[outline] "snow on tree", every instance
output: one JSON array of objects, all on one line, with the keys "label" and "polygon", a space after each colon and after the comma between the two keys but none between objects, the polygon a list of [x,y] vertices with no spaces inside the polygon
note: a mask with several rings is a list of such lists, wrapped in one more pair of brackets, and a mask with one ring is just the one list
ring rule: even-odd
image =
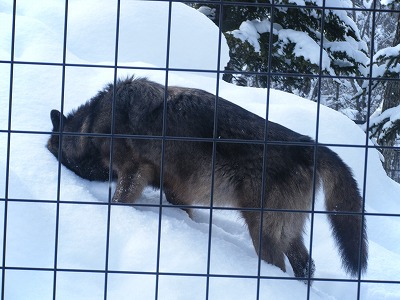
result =
[{"label": "snow on tree", "polygon": [[[368,49],[366,43],[361,39],[359,31],[355,23],[343,9],[352,4],[347,1],[337,0],[329,1],[329,8],[323,7],[323,0],[314,1],[286,0],[270,1],[258,1],[259,6],[249,5],[225,5],[222,9],[222,14],[215,17],[214,21],[222,27],[230,47],[230,60],[224,80],[241,85],[264,87],[269,86],[300,95],[312,99],[316,99],[317,93],[320,88],[316,74],[331,75],[361,76],[365,75],[368,58]],[[276,74],[269,83],[267,76],[263,76],[266,72]],[[342,80],[337,78],[336,82],[343,84]]]}]

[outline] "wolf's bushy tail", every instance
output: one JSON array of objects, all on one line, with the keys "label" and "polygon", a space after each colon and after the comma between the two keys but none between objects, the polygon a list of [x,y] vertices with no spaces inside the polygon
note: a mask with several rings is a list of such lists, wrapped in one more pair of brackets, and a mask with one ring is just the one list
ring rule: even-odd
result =
[{"label": "wolf's bushy tail", "polygon": [[319,177],[322,181],[324,190],[326,211],[333,213],[328,214],[334,237],[337,243],[342,260],[343,267],[349,274],[355,277],[358,276],[359,270],[362,272],[366,270],[367,266],[368,250],[366,228],[366,224],[361,213],[363,209],[363,201],[356,182],[349,167],[345,164],[337,154],[328,148],[324,147],[317,147],[317,170]]}]

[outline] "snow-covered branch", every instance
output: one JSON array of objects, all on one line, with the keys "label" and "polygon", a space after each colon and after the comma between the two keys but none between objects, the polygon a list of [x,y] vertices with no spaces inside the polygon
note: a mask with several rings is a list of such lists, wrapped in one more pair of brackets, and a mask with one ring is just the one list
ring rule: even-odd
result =
[{"label": "snow-covered branch", "polygon": [[[369,124],[369,128],[370,136],[378,139],[379,140],[389,140],[399,132],[400,132],[400,106],[390,108],[382,112],[375,112],[373,116],[371,116]],[[366,124],[364,124],[363,128],[365,132],[367,129]]]}]

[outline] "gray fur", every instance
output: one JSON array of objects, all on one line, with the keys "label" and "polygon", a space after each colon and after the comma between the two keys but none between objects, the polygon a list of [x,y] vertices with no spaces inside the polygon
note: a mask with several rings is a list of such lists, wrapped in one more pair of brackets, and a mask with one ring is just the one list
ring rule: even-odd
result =
[{"label": "gray fur", "polygon": [[[310,210],[313,196],[314,144],[311,139],[273,122],[268,122],[266,127],[265,120],[222,98],[216,103],[216,96],[201,90],[176,87],[169,87],[167,93],[165,131],[167,137],[201,138],[197,141],[170,139],[165,140],[163,190],[169,202],[176,205],[209,204],[213,192],[213,206],[232,206],[240,209],[249,229],[255,249],[262,259],[286,271],[284,257],[288,257],[296,277],[307,279],[313,275],[314,263],[310,258],[303,241],[303,230],[308,214],[303,212],[266,211],[280,209],[305,211]],[[115,133],[122,135],[141,135],[141,137],[116,137],[114,141],[112,166],[117,185],[113,202],[133,203],[138,199],[146,186],[160,187],[160,177],[162,150],[163,118],[165,87],[145,79],[129,78],[118,82],[115,88]],[[82,133],[111,134],[111,112],[114,87],[110,85],[89,101],[65,117],[55,110],[51,112],[54,133],[49,140],[48,148],[62,163],[81,177],[91,180],[105,180],[109,179],[110,138],[75,136],[67,133]],[[340,212],[362,213],[362,198],[350,170],[334,152],[323,146],[318,146],[316,166],[317,174],[316,184],[323,184],[327,210],[335,213],[329,215],[334,236],[338,244],[344,268],[351,275],[356,276],[367,268],[367,240],[365,222],[360,215],[341,215]],[[213,138],[215,109],[217,104],[217,137],[221,139],[216,142],[214,188],[211,192],[212,183],[213,143],[203,140]],[[265,126],[268,131],[265,155],[266,159],[264,213],[253,209],[262,208],[264,140]],[[63,134],[60,154],[59,133],[61,127]],[[246,143],[240,140],[252,140],[253,144]],[[224,138],[237,141],[224,142]],[[260,233],[261,217],[262,223],[260,244]],[[154,137],[146,139],[142,135]]]}]

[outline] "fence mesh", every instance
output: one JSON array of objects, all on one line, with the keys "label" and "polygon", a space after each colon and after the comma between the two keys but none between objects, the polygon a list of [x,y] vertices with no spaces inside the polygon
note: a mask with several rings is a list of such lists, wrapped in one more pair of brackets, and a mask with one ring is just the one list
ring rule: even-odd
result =
[{"label": "fence mesh", "polygon": [[[133,73],[140,70],[164,72],[164,85],[168,86],[170,73],[200,73],[215,74],[215,87],[216,103],[218,103],[222,75],[227,78],[253,75],[255,81],[262,82],[268,90],[266,100],[266,115],[268,119],[270,97],[269,88],[282,78],[294,77],[298,79],[309,78],[315,79],[317,88],[313,97],[318,104],[316,113],[315,142],[304,146],[317,149],[319,145],[320,119],[320,104],[323,100],[322,88],[327,80],[331,80],[332,76],[320,71],[315,74],[292,73],[290,69],[272,73],[273,52],[269,50],[266,69],[254,71],[241,71],[222,68],[221,63],[221,45],[224,34],[220,28],[217,43],[218,53],[215,69],[191,69],[171,66],[171,25],[173,21],[173,6],[176,1],[158,1],[168,3],[168,23],[162,25],[167,28],[165,62],[165,67],[131,66],[121,63],[118,56],[121,51],[121,17],[124,0],[116,1],[114,48],[113,64],[89,64],[69,61],[67,51],[71,9],[68,0],[64,4],[62,61],[27,61],[16,59],[18,48],[16,44],[19,1],[12,2],[12,21],[10,25],[10,60],[2,59],[0,65],[4,71],[1,76],[8,79],[8,107],[1,107],[2,114],[7,113],[7,128],[0,128],[0,133],[5,145],[5,171],[4,194],[0,199],[3,205],[2,270],[2,299],[10,299],[8,290],[9,282],[18,280],[18,274],[30,272],[45,282],[52,282],[51,286],[39,286],[38,289],[48,289],[52,299],[63,298],[59,295],[60,283],[66,278],[72,276],[79,278],[88,274],[92,277],[92,283],[102,290],[102,299],[111,299],[113,285],[117,276],[131,276],[133,282],[140,276],[147,277],[155,287],[146,295],[152,295],[150,299],[164,299],[165,295],[159,295],[160,286],[168,277],[178,281],[193,280],[195,285],[200,284],[204,285],[204,294],[199,297],[195,295],[194,299],[210,299],[210,289],[219,285],[215,282],[226,280],[247,279],[255,281],[254,291],[249,291],[249,299],[264,299],[261,282],[267,280],[285,281],[298,280],[294,277],[265,275],[262,270],[264,262],[259,258],[256,275],[224,274],[213,273],[211,251],[214,232],[213,219],[215,212],[239,210],[234,207],[221,207],[214,204],[212,192],[209,206],[190,206],[206,213],[208,225],[207,258],[205,272],[166,272],[162,270],[160,258],[162,250],[162,220],[165,212],[172,207],[186,209],[185,205],[171,205],[163,200],[165,144],[172,141],[187,142],[206,142],[212,144],[211,191],[214,191],[214,179],[217,157],[217,143],[238,143],[262,145],[264,150],[262,181],[265,185],[266,167],[268,156],[268,147],[278,144],[268,141],[267,136],[261,141],[247,141],[231,139],[222,140],[217,136],[218,104],[215,105],[213,138],[205,139],[193,137],[170,137],[166,131],[167,118],[165,112],[163,119],[163,129],[160,136],[137,135],[122,136],[115,133],[115,111],[112,109],[112,128],[110,135],[84,134],[83,137],[94,138],[107,137],[110,141],[110,149],[114,149],[114,143],[119,139],[131,139],[154,140],[159,142],[161,151],[160,189],[158,202],[128,204],[112,203],[114,177],[111,171],[108,180],[108,202],[96,202],[79,199],[63,199],[62,195],[63,165],[59,162],[57,168],[58,181],[53,196],[42,199],[34,199],[10,196],[15,184],[11,182],[13,169],[13,151],[18,151],[12,143],[20,139],[25,139],[28,151],[30,142],[37,137],[50,136],[51,132],[33,129],[13,124],[13,119],[19,117],[13,113],[13,102],[14,96],[23,83],[17,82],[15,74],[19,74],[24,67],[57,68],[60,72],[60,82],[57,103],[62,115],[67,112],[66,87],[68,83],[68,72],[72,69],[80,69],[89,73],[93,68],[104,70],[109,73],[115,89],[121,70]],[[109,260],[110,255],[112,226],[117,226],[112,211],[116,209],[130,209],[135,208],[151,208],[158,214],[158,226],[154,252],[156,257],[155,270],[119,270],[113,269]],[[49,204],[54,206],[55,228],[51,228],[50,234],[54,235],[54,248],[49,259],[52,263],[52,267],[38,267],[28,262],[24,264],[16,263],[8,260],[8,247],[16,237],[9,234],[13,226],[18,226],[12,222],[14,214],[18,213],[18,204],[32,207]],[[66,233],[62,220],[67,212],[66,207],[86,211],[99,209],[103,211],[102,225],[105,229],[104,267],[75,268],[70,266],[65,267],[59,259],[64,250],[65,242],[60,232]],[[216,8],[216,13],[219,17],[219,28],[228,26],[229,16],[224,16],[225,8],[232,6],[267,10],[270,17],[272,32],[274,21],[274,10],[310,8],[301,1],[235,1],[184,1],[191,6],[211,6]],[[311,282],[340,282],[358,284],[354,299],[362,299],[362,289],[369,284],[398,285],[400,281],[377,278],[364,280],[359,274],[357,278],[304,278],[307,288],[304,295],[299,295],[298,299],[313,299]],[[321,5],[317,8],[323,16],[333,9],[343,11],[351,14],[357,11],[366,11],[371,13],[372,27],[372,36],[374,36],[375,15],[383,12],[389,14],[394,11],[374,4],[369,8],[331,6],[331,1],[318,1]],[[362,152],[363,159],[364,179],[360,184],[363,198],[367,201],[367,165],[369,153],[378,147],[371,145],[367,136],[363,145],[339,144],[324,144],[331,147],[357,149]],[[310,214],[308,249],[313,257],[313,236],[315,220],[330,213],[316,209],[313,202]],[[372,114],[371,99],[372,85],[378,78],[357,76],[351,77],[369,81],[368,99],[363,120],[369,123],[367,116]],[[373,218],[397,218],[400,214],[364,212],[361,214]],[[262,214],[272,210],[262,207],[247,210]],[[114,152],[110,150],[109,169],[113,170]],[[319,47],[319,65],[323,66],[323,47]],[[61,141],[73,132],[58,132]],[[303,213],[306,211],[295,211],[282,209],[280,213]],[[317,193],[317,180],[314,176],[313,198]],[[164,113],[167,105],[168,91],[165,89]],[[322,21],[320,35],[324,35],[325,29]],[[337,79],[345,79],[351,76],[341,75]],[[370,40],[371,48],[374,49],[374,40]],[[54,104],[45,104],[50,110]],[[268,129],[268,123],[265,123],[265,133]],[[274,37],[270,34],[270,45]],[[267,196],[262,192],[261,200]],[[129,299],[137,299],[134,294]],[[23,189],[23,182],[18,186]],[[395,151],[399,152],[396,147],[392,147]]]}]

